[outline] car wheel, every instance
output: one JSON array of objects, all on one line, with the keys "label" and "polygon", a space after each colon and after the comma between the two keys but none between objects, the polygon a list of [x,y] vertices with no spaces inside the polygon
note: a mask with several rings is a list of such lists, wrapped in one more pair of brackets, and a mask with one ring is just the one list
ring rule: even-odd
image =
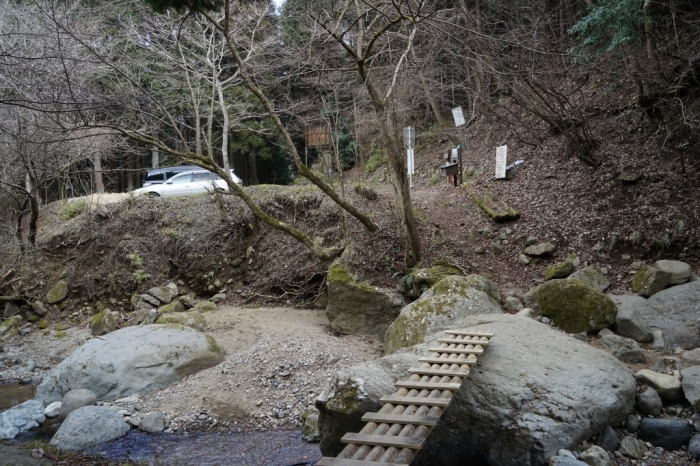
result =
[{"label": "car wheel", "polygon": [[154,192],[148,192],[147,195],[151,197],[160,197],[160,195],[158,193]]}]

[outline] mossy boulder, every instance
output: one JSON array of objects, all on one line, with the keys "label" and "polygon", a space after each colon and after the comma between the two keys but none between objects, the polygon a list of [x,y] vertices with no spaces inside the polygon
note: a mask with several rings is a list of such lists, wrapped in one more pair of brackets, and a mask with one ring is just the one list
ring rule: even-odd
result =
[{"label": "mossy boulder", "polygon": [[541,315],[552,319],[558,327],[569,333],[578,333],[598,330],[609,327],[614,323],[617,312],[616,306],[610,298],[584,282],[574,279],[549,280],[532,291],[536,294]]},{"label": "mossy boulder", "polygon": [[41,329],[45,329],[49,327],[50,326],[50,322],[47,320],[41,320],[38,324],[38,328]]},{"label": "mossy boulder", "polygon": [[574,270],[573,262],[568,260],[563,262],[552,265],[546,269],[544,276],[546,280],[558,279],[565,278],[572,274]]},{"label": "mossy boulder", "polygon": [[665,289],[672,279],[672,274],[653,266],[646,265],[642,265],[635,274],[632,281],[632,287],[633,291],[647,298]]},{"label": "mossy boulder", "polygon": [[27,321],[32,323],[41,320],[41,316],[38,316],[40,315],[34,313],[30,313],[27,317]]},{"label": "mossy boulder", "polygon": [[31,303],[31,306],[34,313],[41,316],[45,316],[47,312],[47,310],[44,306],[42,302],[37,300]]},{"label": "mossy boulder", "polygon": [[162,286],[158,287],[154,287],[148,290],[147,294],[157,299],[160,303],[165,304],[170,303],[177,294],[177,291],[168,286]]},{"label": "mossy boulder", "polygon": [[92,317],[89,324],[92,336],[101,336],[117,330],[119,314],[118,312],[106,309]]},{"label": "mossy boulder", "polygon": [[308,442],[319,442],[320,438],[319,427],[318,428],[319,410],[311,408],[313,409],[306,409],[302,415],[303,423],[301,431],[303,439]]},{"label": "mossy boulder", "polygon": [[[456,276],[448,276],[437,283],[422,295],[418,300],[402,309],[400,315],[389,327],[385,336],[385,351],[388,355],[400,349],[422,343],[427,335],[450,328],[455,321],[470,315],[487,314],[499,314],[503,312],[500,306],[500,293],[490,281],[478,275],[471,275],[466,277]],[[499,299],[494,299],[495,294]]]},{"label": "mossy boulder", "polygon": [[155,322],[157,324],[178,324],[189,327],[202,332],[206,331],[206,327],[207,325],[206,320],[202,314],[196,311],[190,311],[186,312],[167,313],[158,317]]},{"label": "mossy boulder", "polygon": [[177,313],[184,312],[185,308],[182,302],[176,299],[171,302],[160,307],[157,311],[158,315],[162,315],[172,313]]},{"label": "mossy boulder", "polygon": [[14,316],[0,323],[0,342],[4,342],[19,334],[18,329],[21,324],[21,316]]},{"label": "mossy boulder", "polygon": [[214,311],[217,309],[217,305],[214,303],[210,301],[206,300],[202,300],[197,302],[192,309],[194,311],[201,313],[212,311]]},{"label": "mossy boulder", "polygon": [[338,262],[334,262],[329,268],[327,281],[328,295],[327,315],[332,328],[340,334],[361,334],[372,335],[382,338],[390,324],[395,320],[404,304],[403,298],[394,291],[372,285],[365,281],[361,280]]},{"label": "mossy boulder", "polygon": [[51,290],[47,293],[46,300],[49,304],[55,304],[60,302],[66,298],[69,292],[69,288],[67,282],[63,280],[59,280]]},{"label": "mossy boulder", "polygon": [[455,267],[444,265],[437,265],[429,268],[419,268],[415,269],[409,274],[403,277],[399,283],[400,290],[409,298],[417,298],[424,292],[439,281],[448,276],[455,275],[462,275],[461,271]]}]

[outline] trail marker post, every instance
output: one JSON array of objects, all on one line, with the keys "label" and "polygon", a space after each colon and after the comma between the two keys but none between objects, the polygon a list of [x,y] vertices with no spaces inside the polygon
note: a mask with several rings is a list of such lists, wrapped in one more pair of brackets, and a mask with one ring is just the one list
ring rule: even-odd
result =
[{"label": "trail marker post", "polygon": [[[467,141],[467,132],[466,123],[463,112],[461,106],[452,109],[452,112],[456,127],[458,128],[465,125],[465,148]],[[459,166],[458,181],[460,187],[463,181],[462,148],[462,144],[457,144],[456,149],[458,154],[457,158],[458,168]]]},{"label": "trail marker post", "polygon": [[407,151],[407,169],[409,177],[410,189],[414,188],[412,181],[412,177],[415,173],[414,151],[415,143],[415,131],[414,127],[410,126],[403,129],[403,133],[404,145]]},{"label": "trail marker post", "polygon": [[497,147],[496,154],[495,179],[502,179],[506,178],[507,156],[507,145]]}]

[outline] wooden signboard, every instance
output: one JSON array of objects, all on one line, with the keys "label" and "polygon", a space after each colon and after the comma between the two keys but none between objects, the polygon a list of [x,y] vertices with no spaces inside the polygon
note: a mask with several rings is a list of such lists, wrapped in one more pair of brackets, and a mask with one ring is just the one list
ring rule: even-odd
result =
[{"label": "wooden signboard", "polygon": [[496,154],[496,158],[495,179],[502,179],[506,178],[507,154],[507,145],[497,147]]},{"label": "wooden signboard", "polygon": [[315,122],[306,125],[305,132],[306,146],[319,148],[330,147],[331,143],[331,133],[329,124],[325,122]]}]

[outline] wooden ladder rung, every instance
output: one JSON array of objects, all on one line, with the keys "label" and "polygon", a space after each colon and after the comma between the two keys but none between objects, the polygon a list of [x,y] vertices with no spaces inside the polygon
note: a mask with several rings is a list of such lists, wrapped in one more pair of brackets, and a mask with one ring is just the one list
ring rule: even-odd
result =
[{"label": "wooden ladder rung", "polygon": [[443,369],[421,368],[409,368],[408,372],[419,375],[440,376],[463,377],[467,377],[470,371],[459,370]]},{"label": "wooden ladder rung", "polygon": [[440,390],[451,390],[455,391],[459,389],[462,383],[442,382],[431,382],[409,381],[399,381],[394,384],[397,388],[417,389]]},{"label": "wooden ladder rung", "polygon": [[479,355],[483,353],[484,349],[470,348],[461,348],[463,349],[455,348],[433,347],[428,350],[432,352],[446,353],[461,354],[472,354]]},{"label": "wooden ladder rung", "polygon": [[439,343],[456,344],[471,345],[488,346],[488,341],[484,342],[480,341],[462,340],[459,340],[454,338],[441,338],[436,341]]},{"label": "wooden ladder rung", "polygon": [[[377,462],[360,460],[344,459],[324,457],[314,465],[319,466],[397,466],[397,463]],[[402,466],[406,466],[405,464]]]},{"label": "wooden ladder rung", "polygon": [[370,422],[391,424],[414,425],[421,425],[433,427],[437,424],[439,417],[427,416],[420,416],[397,414],[367,413],[360,419],[364,422]]},{"label": "wooden ladder rung", "polygon": [[427,357],[419,357],[419,362],[434,364],[446,364],[450,365],[454,364],[461,365],[472,365],[476,363],[476,359],[451,359],[447,358]]},{"label": "wooden ladder rung", "polygon": [[380,398],[379,402],[404,405],[417,405],[432,406],[445,407],[449,405],[451,398],[439,398],[417,397],[412,397],[393,395],[388,395]]},{"label": "wooden ladder rung", "polygon": [[421,438],[404,437],[380,435],[363,434],[353,433],[346,433],[341,439],[341,443],[390,447],[414,449],[416,450],[420,449],[425,439]]},{"label": "wooden ladder rung", "polygon": [[483,332],[470,332],[463,330],[446,330],[445,333],[451,335],[467,336],[476,337],[485,337],[490,338],[494,336],[494,334],[493,333]]}]

